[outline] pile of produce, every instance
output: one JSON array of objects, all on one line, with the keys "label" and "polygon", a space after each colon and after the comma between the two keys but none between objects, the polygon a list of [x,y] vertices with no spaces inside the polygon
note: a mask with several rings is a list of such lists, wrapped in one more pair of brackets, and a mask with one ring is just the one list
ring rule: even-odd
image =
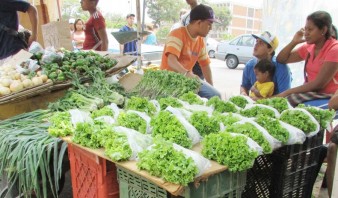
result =
[{"label": "pile of produce", "polygon": [[316,131],[317,130],[317,126],[313,117],[311,117],[311,114],[304,110],[295,108],[296,109],[290,109],[286,110],[281,113],[280,120],[289,124],[297,128],[302,130],[305,134]]},{"label": "pile of produce", "polygon": [[199,89],[201,84],[197,79],[188,78],[181,74],[174,72],[163,70],[157,71],[149,71],[145,73],[140,82],[133,91],[133,93],[139,96],[146,97],[150,99],[157,99],[171,96],[174,97],[179,97],[187,92],[192,91],[196,93]]},{"label": "pile of produce", "polygon": [[222,100],[217,96],[213,96],[215,97],[210,98],[207,103],[208,106],[213,106],[215,111],[222,113],[226,112],[230,112],[234,113],[238,111],[236,105],[228,101],[228,102]]},{"label": "pile of produce", "polygon": [[4,65],[0,67],[0,97],[3,96],[13,93],[16,93],[26,89],[41,85],[45,83],[49,83],[52,82],[48,79],[47,75],[42,74],[41,72],[35,73],[36,72],[28,74],[30,75],[25,75],[18,72],[16,66],[12,65]]},{"label": "pile of produce", "polygon": [[256,116],[255,120],[259,125],[266,129],[269,133],[271,135],[284,144],[288,141],[289,137],[289,132],[280,124],[279,120],[273,118],[266,115],[261,115],[257,117]]},{"label": "pile of produce", "polygon": [[207,112],[203,111],[197,111],[193,113],[190,118],[190,123],[197,129],[201,136],[205,136],[211,133],[218,133],[220,130],[220,122],[213,116],[209,116]]},{"label": "pile of produce", "polygon": [[178,98],[181,100],[190,103],[188,104],[192,104],[203,105],[204,103],[204,101],[199,97],[201,96],[199,96],[192,91],[190,91],[188,92],[183,94]]},{"label": "pile of produce", "polygon": [[311,106],[306,106],[303,104],[301,104],[296,107],[302,108],[306,110],[319,122],[320,126],[322,129],[326,129],[329,125],[334,117],[336,112],[333,110],[326,110]]},{"label": "pile of produce", "polygon": [[270,106],[278,110],[279,114],[280,113],[285,110],[290,108],[292,106],[287,102],[289,101],[285,98],[278,97],[274,97],[274,98],[261,99],[256,101],[257,104],[262,104]]}]

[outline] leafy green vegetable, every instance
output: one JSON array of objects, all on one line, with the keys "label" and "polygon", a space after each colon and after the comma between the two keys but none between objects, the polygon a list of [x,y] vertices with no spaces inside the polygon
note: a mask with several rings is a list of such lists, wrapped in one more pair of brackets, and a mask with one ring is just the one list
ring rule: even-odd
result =
[{"label": "leafy green vegetable", "polygon": [[232,103],[221,100],[218,96],[213,96],[215,97],[210,98],[207,103],[207,106],[214,106],[215,110],[221,113],[226,112],[233,112],[233,113],[237,112],[236,106]]},{"label": "leafy green vegetable", "polygon": [[168,97],[170,96],[175,97],[179,97],[185,93],[190,91],[197,92],[201,84],[198,79],[188,78],[181,74],[174,72],[163,70],[159,70],[157,71],[147,71],[142,78],[140,82],[133,91],[137,95],[143,97],[147,97],[151,99],[156,99]]},{"label": "leafy green vegetable", "polygon": [[192,146],[192,141],[188,136],[187,132],[185,128],[175,116],[171,113],[167,111],[160,111],[158,115],[153,118],[152,119],[150,123],[153,128],[152,131],[152,136],[154,137],[158,135],[159,135],[165,139],[180,145],[186,148],[191,148]]},{"label": "leafy green vegetable", "polygon": [[101,116],[114,116],[114,112],[113,111],[110,107],[106,106],[98,110],[96,110],[91,113],[91,117],[94,119]]},{"label": "leafy green vegetable", "polygon": [[191,91],[190,91],[186,93],[185,93],[178,98],[181,99],[183,101],[185,101],[189,103],[189,104],[193,104],[202,105],[205,103],[203,101],[198,95]]},{"label": "leafy green vegetable", "polygon": [[298,109],[290,109],[282,112],[280,119],[281,120],[301,130],[306,134],[316,130],[316,125],[310,118],[307,114],[302,111]]},{"label": "leafy green vegetable", "polygon": [[311,106],[306,106],[303,104],[301,104],[296,107],[302,108],[306,110],[319,122],[320,126],[322,129],[326,129],[329,124],[331,123],[333,118],[335,114],[335,112],[336,111],[332,110],[323,109]]},{"label": "leafy green vegetable", "polygon": [[198,173],[198,169],[195,163],[191,157],[187,157],[181,152],[175,149],[172,144],[164,141],[156,143],[150,150],[145,150],[139,153],[139,161],[137,164],[138,168],[142,170],[147,170],[151,175],[163,178],[166,181],[186,186],[189,183],[194,181],[194,176]]},{"label": "leafy green vegetable", "polygon": [[131,157],[132,153],[132,151],[128,142],[128,138],[127,137],[124,133],[116,132],[115,132],[110,139],[106,140],[104,147],[105,147],[105,155],[107,156],[114,161],[123,161],[127,160]]},{"label": "leafy green vegetable", "polygon": [[288,141],[289,137],[289,132],[280,124],[279,120],[267,116],[261,115],[257,117],[256,117],[255,121],[261,126],[266,129],[269,133],[271,135],[275,138],[280,141],[284,144]]},{"label": "leafy green vegetable", "polygon": [[162,111],[163,110],[164,110],[169,106],[176,108],[178,108],[183,107],[182,103],[179,102],[177,98],[171,97],[165,97],[167,98],[163,98],[159,99],[159,103]]},{"label": "leafy green vegetable", "polygon": [[272,148],[269,143],[264,136],[253,124],[249,123],[245,122],[247,123],[236,123],[226,128],[226,131],[229,132],[238,133],[246,135],[252,139],[260,145],[263,149],[264,153],[270,153],[272,152]]},{"label": "leafy green vegetable", "polygon": [[49,122],[51,122],[51,124],[48,129],[49,134],[56,137],[62,137],[73,134],[73,132],[74,128],[71,121],[71,116],[69,112],[55,112],[50,119]]},{"label": "leafy green vegetable", "polygon": [[119,126],[122,126],[133,129],[144,134],[147,132],[147,124],[146,120],[145,120],[136,113],[134,112],[121,112],[118,117],[117,121]]},{"label": "leafy green vegetable", "polygon": [[214,160],[223,165],[228,166],[230,171],[241,171],[246,170],[252,167],[255,159],[258,156],[258,152],[253,150],[248,146],[247,141],[247,137],[238,135],[234,136],[229,133],[225,132],[221,132],[217,134],[210,134],[205,137],[202,142],[203,147],[202,148],[202,154],[206,157],[210,159]]},{"label": "leafy green vegetable", "polygon": [[229,100],[230,101],[239,107],[244,108],[249,102],[242,96],[232,96],[234,97],[230,97]]},{"label": "leafy green vegetable", "polygon": [[99,133],[100,129],[100,127],[96,125],[84,122],[85,123],[77,123],[74,133],[73,138],[73,142],[74,142],[83,146],[91,148],[97,148],[101,147],[101,145],[97,135]]},{"label": "leafy green vegetable", "polygon": [[275,112],[272,110],[268,108],[266,108],[259,106],[253,106],[253,107],[246,109],[244,109],[240,110],[240,114],[246,117],[257,117],[259,115],[265,115],[271,117],[275,117]]},{"label": "leafy green vegetable", "polygon": [[230,113],[226,115],[216,112],[214,112],[213,115],[216,120],[220,123],[223,123],[225,127],[226,126],[229,126],[236,122],[240,121],[241,119],[236,116],[235,116],[231,113]]},{"label": "leafy green vegetable", "polygon": [[208,116],[208,113],[204,111],[197,111],[193,113],[190,118],[190,123],[197,129],[200,134],[200,135],[204,136],[209,134],[212,133],[218,133],[220,130],[220,123],[212,116]]},{"label": "leafy green vegetable", "polygon": [[147,114],[151,116],[155,114],[156,112],[156,108],[148,99],[139,97],[132,96],[131,98],[127,100],[127,105],[126,103],[125,109],[130,110],[134,110],[147,113]]},{"label": "leafy green vegetable", "polygon": [[274,98],[269,98],[257,100],[256,103],[261,104],[267,105],[272,107],[278,110],[279,114],[280,113],[285,110],[289,108],[288,104],[288,100],[286,98],[276,97],[272,97]]}]

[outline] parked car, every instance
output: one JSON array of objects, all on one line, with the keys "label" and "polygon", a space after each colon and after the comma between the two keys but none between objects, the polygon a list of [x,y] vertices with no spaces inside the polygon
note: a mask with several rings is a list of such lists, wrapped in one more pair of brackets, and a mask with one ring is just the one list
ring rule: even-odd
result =
[{"label": "parked car", "polygon": [[237,37],[232,40],[219,43],[216,50],[215,56],[216,58],[221,60],[225,60],[226,62],[227,67],[231,69],[235,69],[238,65],[239,64],[244,64],[248,61],[253,58],[253,50],[255,42],[255,38],[250,34],[244,34]]},{"label": "parked car", "polygon": [[[151,45],[141,44],[141,54],[143,63],[146,64],[152,63],[153,64],[160,64],[162,57],[164,47],[163,46],[159,46]],[[108,41],[109,41],[108,46],[108,51],[112,53],[119,54],[120,52],[120,45],[118,42],[111,33],[111,32],[118,31],[120,30],[115,30],[107,29]]]},{"label": "parked car", "polygon": [[208,46],[206,46],[208,54],[210,58],[215,58],[215,54],[217,46],[219,43],[218,41],[212,38],[207,38],[207,43],[206,45]]}]

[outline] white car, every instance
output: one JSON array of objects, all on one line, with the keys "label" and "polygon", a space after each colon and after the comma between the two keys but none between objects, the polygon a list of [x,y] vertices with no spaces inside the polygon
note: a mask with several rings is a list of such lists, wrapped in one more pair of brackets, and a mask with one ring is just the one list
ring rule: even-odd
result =
[{"label": "white car", "polygon": [[207,38],[207,43],[206,45],[208,46],[206,46],[208,54],[210,58],[215,58],[215,54],[217,46],[219,43],[218,41],[212,38]]},{"label": "white car", "polygon": [[253,58],[253,52],[255,41],[256,39],[250,34],[244,34],[237,37],[232,40],[219,43],[216,50],[215,57],[218,59],[226,61],[227,68],[234,69],[239,65],[237,64],[244,64]]}]

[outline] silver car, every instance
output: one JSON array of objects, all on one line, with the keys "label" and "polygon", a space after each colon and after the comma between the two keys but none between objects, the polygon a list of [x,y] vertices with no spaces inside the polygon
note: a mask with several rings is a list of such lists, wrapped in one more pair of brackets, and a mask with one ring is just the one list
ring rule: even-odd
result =
[{"label": "silver car", "polygon": [[216,58],[221,60],[225,60],[226,62],[227,67],[231,69],[235,69],[238,65],[239,64],[244,64],[248,61],[253,58],[253,50],[255,42],[256,39],[250,34],[244,34],[237,37],[232,40],[219,43],[216,50],[215,56]]}]

